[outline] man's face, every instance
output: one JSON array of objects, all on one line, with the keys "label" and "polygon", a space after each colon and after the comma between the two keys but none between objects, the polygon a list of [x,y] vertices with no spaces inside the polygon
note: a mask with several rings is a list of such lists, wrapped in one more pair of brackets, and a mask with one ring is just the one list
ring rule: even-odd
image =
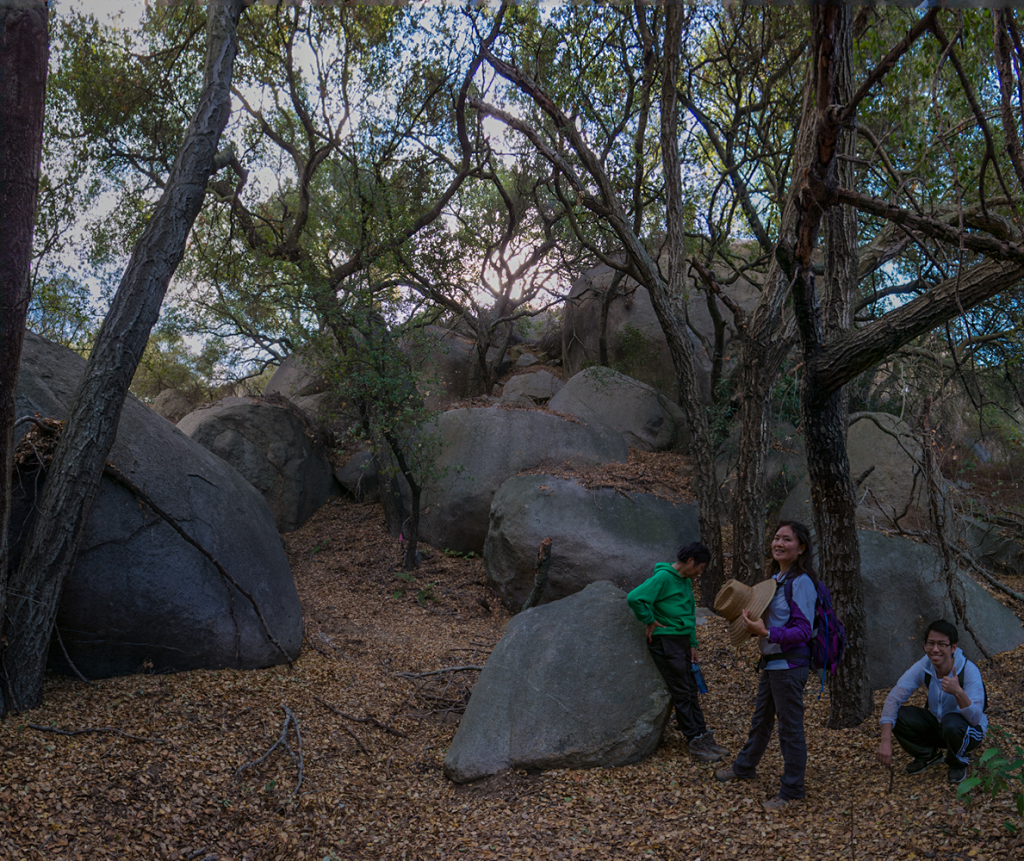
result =
[{"label": "man's face", "polygon": [[949,637],[936,631],[929,631],[926,636],[925,647],[926,654],[932,662],[934,666],[939,667],[944,665],[951,659],[953,651],[955,647],[951,644]]},{"label": "man's face", "polygon": [[690,578],[699,577],[705,568],[707,563],[696,564],[692,558],[679,563],[678,571],[680,575],[685,578]]}]

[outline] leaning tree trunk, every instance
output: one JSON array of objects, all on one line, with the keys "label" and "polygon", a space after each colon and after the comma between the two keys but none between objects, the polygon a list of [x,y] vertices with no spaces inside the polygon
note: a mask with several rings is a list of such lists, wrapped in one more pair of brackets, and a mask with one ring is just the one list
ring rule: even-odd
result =
[{"label": "leaning tree trunk", "polygon": [[658,277],[649,279],[648,286],[652,303],[666,336],[676,371],[679,401],[685,412],[691,436],[690,448],[693,459],[699,506],[698,516],[702,538],[711,551],[711,560],[700,577],[701,600],[708,606],[723,583],[724,562],[720,517],[720,504],[713,446],[706,411],[698,406],[701,402],[694,351],[686,332],[685,303],[685,223],[678,140],[678,80],[684,10],[678,3],[665,6],[664,65],[661,98],[661,144],[666,186],[668,281],[667,285]]},{"label": "leaning tree trunk", "polygon": [[135,249],[93,349],[82,380],[72,402],[16,575],[12,577],[8,607],[8,626],[3,654],[3,713],[39,706],[48,648],[64,580],[73,563],[108,453],[115,437],[124,400],[173,273],[182,258],[190,229],[202,206],[207,181],[213,171],[218,142],[229,115],[231,74],[237,47],[237,26],[244,0],[227,0],[209,5],[204,85],[199,104],[161,197]]},{"label": "leaning tree trunk", "polygon": [[[7,633],[5,626],[9,570],[8,524],[10,516],[17,378],[30,298],[30,266],[41,158],[48,52],[48,10],[43,0],[0,0],[0,213],[4,214],[0,235],[0,644]],[[0,715],[4,714],[4,697],[0,687]]]}]

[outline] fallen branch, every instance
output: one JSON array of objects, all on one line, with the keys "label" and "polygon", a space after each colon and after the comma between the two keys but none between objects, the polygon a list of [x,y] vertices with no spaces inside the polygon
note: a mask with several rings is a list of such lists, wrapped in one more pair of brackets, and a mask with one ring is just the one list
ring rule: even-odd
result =
[{"label": "fallen branch", "polygon": [[[239,767],[235,773],[235,779],[238,780],[244,770],[263,763],[277,747],[283,746],[297,767],[298,775],[297,784],[290,795],[294,796],[299,791],[304,779],[302,744],[302,740],[298,722],[291,710],[285,705],[280,706],[286,715],[279,738],[261,757]],[[297,741],[296,745],[297,751],[292,748],[287,739],[288,731],[293,725]]]},{"label": "fallen branch", "polygon": [[395,673],[397,677],[412,679],[419,679],[451,672],[474,671],[484,670],[484,666],[474,665],[466,665],[464,666],[450,667],[422,673]]},{"label": "fallen branch", "polygon": [[89,685],[94,685],[94,682],[84,676],[73,662],[63,642],[59,628],[55,624],[54,629],[54,633],[63,656],[68,665],[79,679],[83,682]]},{"label": "fallen branch", "polygon": [[112,734],[127,738],[134,741],[161,743],[165,740],[161,738],[153,738],[141,737],[129,734],[115,728],[109,727],[92,727],[75,730],[64,730],[49,726],[30,724],[26,724],[27,727],[35,730],[54,733],[65,736],[72,737],[84,734],[94,733],[99,734]]},{"label": "fallen branch", "polygon": [[979,574],[984,578],[992,585],[1012,598],[1019,602],[1024,603],[1024,596],[997,580],[974,560],[972,556],[954,545],[950,548],[958,556],[959,560],[967,565],[973,571]]},{"label": "fallen branch", "polygon": [[406,734],[387,725],[370,716],[363,718],[358,718],[344,713],[318,697],[314,696],[314,700],[338,716],[355,723],[368,723],[391,734],[401,738],[408,738]]}]

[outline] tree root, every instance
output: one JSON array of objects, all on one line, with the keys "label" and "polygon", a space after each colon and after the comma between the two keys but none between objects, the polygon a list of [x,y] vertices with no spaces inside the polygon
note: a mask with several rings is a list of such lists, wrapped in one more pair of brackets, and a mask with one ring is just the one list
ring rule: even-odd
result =
[{"label": "tree root", "polygon": [[326,702],[318,697],[314,696],[314,700],[333,713],[347,720],[357,723],[369,723],[384,731],[401,738],[408,738],[406,734],[387,725],[370,716],[363,718],[359,718],[346,714],[342,712],[334,706]]},{"label": "tree root", "polygon": [[419,679],[449,673],[468,671],[481,671],[485,667],[478,665],[467,665],[463,666],[450,667],[421,673],[395,673],[397,677],[409,679]]},{"label": "tree root", "polygon": [[[299,791],[304,779],[302,739],[297,719],[287,706],[281,704],[281,709],[285,712],[286,716],[280,735],[276,742],[260,757],[239,767],[235,773],[235,779],[239,780],[243,771],[249,768],[263,763],[277,747],[283,746],[296,766],[298,777],[297,784],[290,795],[295,796]],[[292,748],[287,738],[289,730],[293,725],[296,738],[296,749]]]}]

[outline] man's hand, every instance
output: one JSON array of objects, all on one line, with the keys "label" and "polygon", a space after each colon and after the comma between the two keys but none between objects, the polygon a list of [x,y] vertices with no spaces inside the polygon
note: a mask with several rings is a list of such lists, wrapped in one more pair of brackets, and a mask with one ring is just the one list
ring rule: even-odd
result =
[{"label": "man's hand", "polygon": [[650,623],[645,626],[645,632],[648,642],[652,642],[652,633],[656,627],[661,628],[667,627],[666,626],[656,621]]},{"label": "man's hand", "polygon": [[889,723],[884,723],[881,727],[881,738],[876,754],[877,761],[884,766],[891,767],[892,761],[892,737],[893,725]]},{"label": "man's hand", "polygon": [[698,651],[696,647],[691,647],[691,663],[699,663]]},{"label": "man's hand", "polygon": [[750,633],[757,636],[768,637],[769,632],[761,619],[750,619],[749,610],[745,609],[741,611],[745,628]]},{"label": "man's hand", "polygon": [[941,679],[941,684],[942,690],[946,693],[954,696],[963,691],[956,673],[950,671],[946,676]]}]

